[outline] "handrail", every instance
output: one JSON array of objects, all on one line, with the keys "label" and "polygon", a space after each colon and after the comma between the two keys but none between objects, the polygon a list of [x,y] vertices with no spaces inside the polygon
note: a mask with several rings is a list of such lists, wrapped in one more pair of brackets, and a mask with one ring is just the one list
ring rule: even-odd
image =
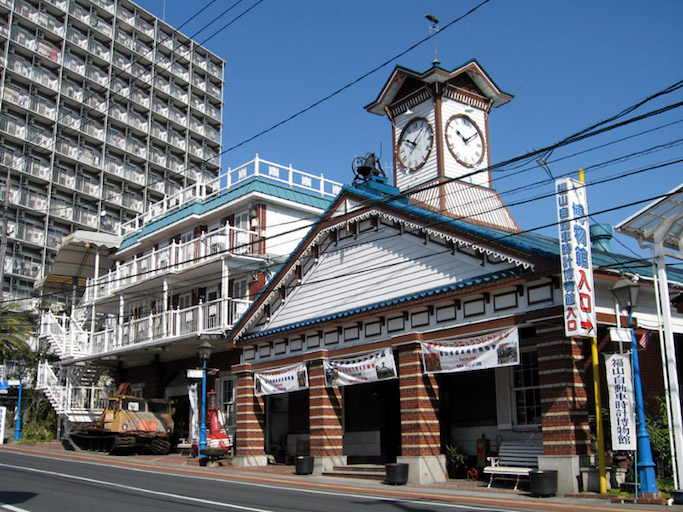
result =
[{"label": "handrail", "polygon": [[118,265],[107,273],[97,278],[87,278],[86,287],[81,303],[85,305],[91,303],[95,297],[95,288],[97,288],[97,297],[101,298],[113,294],[130,285],[165,274],[170,270],[179,271],[218,258],[223,254],[229,253],[236,254],[253,254],[258,252],[258,232],[240,229],[225,225],[222,229],[204,234],[187,242],[179,244],[174,241],[169,245],[152,251],[139,257],[135,257],[130,261]]},{"label": "handrail", "polygon": [[[252,301],[246,299],[223,298],[208,302],[204,302],[182,309],[174,309],[124,321],[91,334],[84,330],[73,321],[68,323],[68,327],[60,337],[50,336],[51,341],[59,344],[59,353],[63,357],[86,355],[100,355],[136,344],[169,341],[192,334],[197,335],[208,332],[219,333],[231,328],[246,310]],[[58,318],[65,322],[70,318],[63,316],[56,317],[47,310],[41,318],[41,325],[50,321],[61,328]],[[68,347],[64,340],[76,340]]]},{"label": "handrail", "polygon": [[196,183],[187,188],[165,198],[151,206],[148,211],[121,225],[119,229],[118,236],[128,236],[142,229],[146,224],[162,215],[169,213],[195,201],[204,201],[220,194],[231,188],[249,180],[259,177],[324,197],[332,198],[336,196],[342,188],[342,184],[325,178],[321,175],[316,175],[297,170],[291,166],[284,166],[261,159],[257,154],[253,160],[235,168],[230,168],[223,174],[208,181]]}]

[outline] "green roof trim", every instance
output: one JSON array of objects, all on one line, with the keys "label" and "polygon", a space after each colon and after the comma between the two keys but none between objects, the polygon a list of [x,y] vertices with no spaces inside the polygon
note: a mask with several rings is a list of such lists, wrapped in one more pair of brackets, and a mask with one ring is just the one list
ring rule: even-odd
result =
[{"label": "green roof trim", "polygon": [[238,186],[228,189],[219,195],[204,201],[195,201],[145,225],[141,230],[124,239],[119,250],[125,249],[135,244],[143,237],[192,215],[202,215],[233,201],[252,193],[260,193],[280,199],[291,201],[302,205],[324,210],[328,208],[331,200],[314,194],[290,188],[260,177],[255,177]]}]

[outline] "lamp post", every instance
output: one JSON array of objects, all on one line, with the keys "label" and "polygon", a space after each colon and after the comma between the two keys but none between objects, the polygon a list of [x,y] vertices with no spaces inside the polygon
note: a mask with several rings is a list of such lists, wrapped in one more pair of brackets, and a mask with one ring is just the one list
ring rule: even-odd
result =
[{"label": "lamp post", "polygon": [[202,385],[201,408],[200,436],[199,439],[199,459],[207,458],[202,452],[206,447],[207,442],[206,431],[206,371],[207,363],[211,356],[214,347],[205,339],[197,348],[197,354],[199,359],[202,363]]},{"label": "lamp post", "polygon": [[14,440],[20,440],[23,436],[21,418],[21,412],[22,390],[22,380],[20,375],[19,381],[18,394],[17,410],[15,422]]},{"label": "lamp post", "polygon": [[633,374],[637,416],[637,441],[638,459],[637,466],[639,474],[641,491],[645,493],[657,493],[658,491],[654,468],[655,464],[653,460],[650,439],[646,426],[644,410],[644,404],[636,337],[635,336],[632,310],[637,303],[639,285],[630,279],[623,277],[610,289],[620,306],[627,311],[631,333],[631,343]]}]

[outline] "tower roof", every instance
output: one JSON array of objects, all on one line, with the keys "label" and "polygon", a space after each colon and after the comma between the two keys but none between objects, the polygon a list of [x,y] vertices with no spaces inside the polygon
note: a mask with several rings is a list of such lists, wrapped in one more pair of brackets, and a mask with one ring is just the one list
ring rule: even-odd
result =
[{"label": "tower roof", "polygon": [[513,96],[501,90],[476,60],[472,59],[454,70],[450,71],[436,65],[422,73],[417,72],[401,66],[396,66],[375,101],[365,106],[367,111],[380,115],[386,115],[385,108],[393,103],[396,98],[403,97],[413,92],[426,84],[440,83],[458,86],[461,79],[466,79],[476,87],[478,93],[489,99],[495,107],[501,106],[511,100]]}]

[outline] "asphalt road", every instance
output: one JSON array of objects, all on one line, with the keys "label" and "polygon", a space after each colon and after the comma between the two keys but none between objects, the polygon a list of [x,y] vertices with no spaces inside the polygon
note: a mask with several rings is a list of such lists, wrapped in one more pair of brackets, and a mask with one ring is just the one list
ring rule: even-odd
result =
[{"label": "asphalt road", "polygon": [[119,466],[100,461],[82,461],[0,450],[0,510],[43,512],[63,511],[68,512],[178,511],[217,510],[260,512],[297,512],[301,511],[352,512],[437,512],[449,510],[470,511],[500,511],[506,509],[474,507],[430,501],[368,496],[342,492],[288,487],[278,484],[227,481],[223,478],[195,475],[184,472]]}]

